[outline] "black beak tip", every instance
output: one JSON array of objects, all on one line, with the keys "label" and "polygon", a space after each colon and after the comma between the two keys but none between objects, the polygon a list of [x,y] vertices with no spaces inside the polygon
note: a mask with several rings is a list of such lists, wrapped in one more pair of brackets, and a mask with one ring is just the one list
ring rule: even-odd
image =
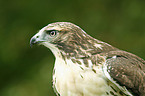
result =
[{"label": "black beak tip", "polygon": [[30,41],[30,47],[31,47],[35,44],[37,43],[35,38],[32,37]]}]

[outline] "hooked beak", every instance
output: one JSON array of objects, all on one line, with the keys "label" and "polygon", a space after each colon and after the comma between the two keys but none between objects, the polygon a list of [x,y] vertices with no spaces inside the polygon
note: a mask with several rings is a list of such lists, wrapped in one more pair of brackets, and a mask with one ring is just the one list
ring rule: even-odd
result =
[{"label": "hooked beak", "polygon": [[37,44],[38,40],[37,42],[35,37],[32,37],[30,41],[30,45],[31,47],[35,44]]},{"label": "hooked beak", "polygon": [[41,40],[40,41],[39,36],[33,36],[30,41],[30,45],[31,47],[36,44],[39,44],[46,41],[43,40]]}]

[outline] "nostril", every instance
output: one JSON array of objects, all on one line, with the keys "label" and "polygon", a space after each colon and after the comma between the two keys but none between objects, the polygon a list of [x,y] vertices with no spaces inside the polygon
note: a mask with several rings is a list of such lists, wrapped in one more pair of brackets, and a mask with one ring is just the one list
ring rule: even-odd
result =
[{"label": "nostril", "polygon": [[39,36],[36,36],[36,38],[39,38]]}]

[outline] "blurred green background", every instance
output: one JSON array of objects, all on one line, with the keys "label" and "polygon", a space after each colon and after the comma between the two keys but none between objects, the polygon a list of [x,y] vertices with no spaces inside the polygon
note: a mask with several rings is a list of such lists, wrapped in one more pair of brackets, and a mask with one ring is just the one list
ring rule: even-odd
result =
[{"label": "blurred green background", "polygon": [[145,0],[0,0],[0,96],[55,96],[52,87],[52,73],[54,61],[55,59],[51,51],[43,46],[35,46],[32,48],[30,48],[29,43],[30,38],[43,27],[49,23],[60,21],[68,21],[74,23],[78,25],[82,28],[89,34],[94,37],[100,40],[107,42],[112,45],[121,49],[128,51],[137,55],[145,59]]}]

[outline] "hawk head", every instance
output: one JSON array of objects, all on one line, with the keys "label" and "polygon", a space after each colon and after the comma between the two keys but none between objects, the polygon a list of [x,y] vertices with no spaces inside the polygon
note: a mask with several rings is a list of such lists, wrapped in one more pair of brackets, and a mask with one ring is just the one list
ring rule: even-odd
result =
[{"label": "hawk head", "polygon": [[45,45],[45,46],[50,48],[51,49],[55,47],[62,47],[62,45],[65,46],[67,42],[68,43],[74,42],[72,40],[78,41],[76,40],[80,38],[73,35],[76,34],[85,34],[83,30],[77,26],[71,23],[67,22],[55,22],[57,23],[53,23],[49,24],[40,30],[36,35],[31,38],[30,43],[32,45],[36,44],[40,44]]},{"label": "hawk head", "polygon": [[43,45],[47,47],[52,51],[55,56],[59,54],[61,51],[61,56],[62,54],[64,55],[68,58],[71,57],[75,57],[76,59],[80,59],[82,57],[88,57],[95,54],[103,52],[110,50],[114,50],[115,48],[108,44],[98,40],[94,38],[89,35],[78,26],[74,24],[67,22],[55,22],[57,23],[53,23],[49,24],[43,28],[35,35],[31,38],[30,43],[31,45],[38,44]]},{"label": "hawk head", "polygon": [[58,50],[63,52],[68,56],[78,54],[85,56],[88,54],[85,54],[89,52],[96,53],[97,52],[93,49],[98,49],[98,53],[100,49],[102,49],[101,47],[103,43],[100,41],[93,38],[87,34],[81,28],[74,24],[67,22],[55,22],[57,23],[52,23],[47,25],[47,26],[43,28],[35,35],[31,38],[30,43],[32,45],[36,44],[40,44],[45,46],[49,48],[54,54],[58,52]]}]

